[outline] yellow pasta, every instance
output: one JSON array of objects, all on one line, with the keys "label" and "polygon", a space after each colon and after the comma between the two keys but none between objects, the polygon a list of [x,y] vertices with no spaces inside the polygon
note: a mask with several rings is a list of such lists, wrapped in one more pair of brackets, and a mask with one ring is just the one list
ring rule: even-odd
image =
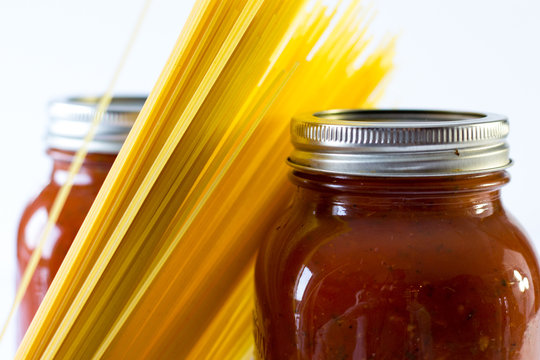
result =
[{"label": "yellow pasta", "polygon": [[[390,69],[391,42],[366,55],[365,11],[359,2],[353,0],[341,14],[317,1],[237,0],[199,0],[195,7],[162,74],[143,109],[17,353],[18,359],[99,359],[173,359],[239,359],[250,356],[253,347],[251,334],[252,264],[259,244],[273,220],[286,205],[293,190],[288,184],[285,160],[289,152],[288,123],[294,113],[325,108],[371,106],[378,87]],[[367,59],[358,67],[353,66],[361,55]]]}]

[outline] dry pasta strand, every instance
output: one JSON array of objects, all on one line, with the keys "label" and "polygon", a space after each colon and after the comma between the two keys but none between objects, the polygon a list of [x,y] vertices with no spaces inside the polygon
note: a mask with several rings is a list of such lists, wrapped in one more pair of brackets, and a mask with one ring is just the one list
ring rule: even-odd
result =
[{"label": "dry pasta strand", "polygon": [[386,41],[369,53],[367,30],[369,16],[361,0],[328,5],[320,1],[238,0],[200,0],[196,4],[158,81],[148,99],[25,337],[17,353],[17,359],[111,358],[116,359],[177,358],[194,359],[249,359],[254,348],[251,324],[253,262],[258,246],[274,220],[287,205],[293,190],[288,181],[285,160],[290,150],[288,135],[290,118],[295,113],[329,108],[373,106],[380,95],[380,88],[391,68],[393,41]]}]

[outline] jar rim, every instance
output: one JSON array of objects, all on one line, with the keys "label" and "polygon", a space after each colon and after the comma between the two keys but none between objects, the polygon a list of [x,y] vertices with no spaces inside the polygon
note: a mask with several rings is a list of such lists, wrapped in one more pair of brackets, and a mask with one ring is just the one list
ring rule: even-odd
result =
[{"label": "jar rim", "polygon": [[[48,148],[53,148],[70,151],[77,151],[82,145],[86,136],[90,130],[92,122],[96,114],[100,96],[73,96],[54,100],[49,103],[49,123],[45,141]],[[88,145],[89,152],[96,153],[117,154],[120,150],[136,120],[146,100],[145,96],[126,96],[114,96],[109,106],[102,116],[101,121],[92,140]]]},{"label": "jar rim", "polygon": [[288,160],[289,165],[298,170],[334,174],[373,176],[406,177],[441,176],[489,172],[503,170],[513,164],[509,157],[509,148],[506,141],[509,130],[508,120],[505,116],[489,113],[462,111],[430,110],[416,110],[412,109],[394,110],[385,109],[373,110],[341,109],[343,110],[330,110],[296,116],[291,120],[291,137],[294,148]]}]

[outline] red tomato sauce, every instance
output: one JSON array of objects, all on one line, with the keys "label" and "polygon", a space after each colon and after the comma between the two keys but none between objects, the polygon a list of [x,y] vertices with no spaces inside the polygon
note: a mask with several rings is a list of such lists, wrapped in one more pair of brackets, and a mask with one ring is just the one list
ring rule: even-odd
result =
[{"label": "red tomato sauce", "polygon": [[[19,315],[19,341],[23,337],[71,245],[91,206],[116,156],[108,154],[88,154],[79,173],[76,177],[74,185],[67,199],[64,207],[50,236],[46,241],[38,266],[21,304]],[[17,284],[20,279],[38,242],[46,223],[54,200],[61,186],[65,182],[70,164],[74,154],[73,152],[51,149],[47,151],[53,160],[53,168],[49,182],[41,191],[35,199],[30,202],[24,211],[19,225],[17,247]]]},{"label": "red tomato sauce", "polygon": [[317,175],[294,171],[291,177],[297,188],[293,203],[277,224],[260,251],[256,269],[255,337],[259,359],[376,359],[380,360],[413,359],[455,360],[540,359],[539,266],[529,241],[505,210],[500,199],[500,187],[509,180],[505,171],[476,175],[466,175],[431,178],[387,178]]}]

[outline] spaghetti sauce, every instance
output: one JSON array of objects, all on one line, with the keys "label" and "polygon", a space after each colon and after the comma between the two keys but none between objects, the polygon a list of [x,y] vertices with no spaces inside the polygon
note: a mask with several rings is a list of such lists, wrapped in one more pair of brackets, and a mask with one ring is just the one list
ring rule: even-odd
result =
[{"label": "spaghetti sauce", "polygon": [[[513,359],[540,359],[539,266],[530,242],[505,210],[500,200],[500,189],[510,179],[504,169],[509,163],[504,143],[506,119],[493,115],[444,113],[440,112],[358,111],[319,116],[293,121],[293,141],[296,148],[289,161],[294,168],[290,178],[297,188],[292,204],[279,221],[260,250],[256,268],[256,286],[255,337],[259,359],[353,359],[357,360],[470,359],[480,360]],[[500,133],[482,136],[473,134],[454,140],[422,135],[423,131],[467,126],[488,127],[495,123],[503,127]],[[400,131],[416,134],[415,147],[406,142],[380,141],[382,133],[395,133],[398,139]],[[364,130],[379,138],[378,144],[360,139]],[[349,141],[336,135],[343,127],[348,127]],[[483,161],[466,162],[469,154],[484,157]],[[334,134],[316,129],[321,126],[334,127]],[[372,162],[375,155],[385,166]]]},{"label": "spaghetti sauce", "polygon": [[[73,186],[62,211],[43,249],[38,266],[20,306],[19,317],[19,341],[23,337],[86,216],[118,153],[145,99],[141,97],[119,97],[113,99],[109,108],[103,117],[94,140],[89,145],[89,152],[79,172],[75,177]],[[53,163],[52,171],[48,183],[32,201],[28,204],[23,213],[19,225],[17,243],[17,282],[18,284],[44,229],[54,201],[61,187],[67,179],[70,165],[76,151],[80,147],[93,119],[98,98],[70,98],[52,102],[50,106],[50,120],[47,138],[47,152]]]}]

